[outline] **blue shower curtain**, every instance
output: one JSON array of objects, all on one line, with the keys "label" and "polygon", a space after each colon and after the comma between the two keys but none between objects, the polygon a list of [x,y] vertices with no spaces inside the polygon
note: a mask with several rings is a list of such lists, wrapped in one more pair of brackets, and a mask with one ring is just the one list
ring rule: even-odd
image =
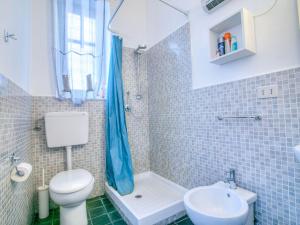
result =
[{"label": "blue shower curtain", "polygon": [[131,159],[130,148],[128,141],[128,136],[125,118],[122,76],[122,41],[118,36],[113,36],[112,41],[111,60],[110,58],[109,76],[107,89],[106,112],[106,175],[108,183],[121,195],[125,195],[133,192],[134,186],[132,163]]}]

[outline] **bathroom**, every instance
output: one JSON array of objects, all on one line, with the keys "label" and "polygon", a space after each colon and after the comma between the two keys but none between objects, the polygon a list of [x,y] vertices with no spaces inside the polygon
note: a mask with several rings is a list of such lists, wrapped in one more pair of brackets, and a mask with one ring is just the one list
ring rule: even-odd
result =
[{"label": "bathroom", "polygon": [[0,210],[0,225],[150,225],[154,224],[197,225],[300,225],[300,0],[129,0],[0,0]]}]

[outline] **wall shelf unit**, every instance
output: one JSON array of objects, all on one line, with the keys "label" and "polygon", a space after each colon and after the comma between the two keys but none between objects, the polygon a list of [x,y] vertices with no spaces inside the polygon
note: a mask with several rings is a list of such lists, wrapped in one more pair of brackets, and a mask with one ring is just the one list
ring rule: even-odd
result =
[{"label": "wall shelf unit", "polygon": [[[255,34],[254,21],[254,16],[246,9],[244,8],[236,13],[226,18],[214,26],[210,28],[209,32],[210,34],[210,51],[211,61],[209,62],[220,65],[224,64],[249,56],[256,54]],[[222,36],[225,32],[229,32],[237,37],[238,45],[238,50],[228,53],[222,56],[217,56],[216,51],[217,53],[217,41],[218,37]]]}]

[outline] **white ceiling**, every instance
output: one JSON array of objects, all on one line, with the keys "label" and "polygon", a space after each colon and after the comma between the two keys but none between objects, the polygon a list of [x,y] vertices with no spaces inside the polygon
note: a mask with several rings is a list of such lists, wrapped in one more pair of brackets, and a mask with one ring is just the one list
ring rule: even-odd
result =
[{"label": "white ceiling", "polygon": [[186,11],[188,11],[197,7],[201,5],[201,0],[164,0],[169,3],[170,3],[170,4],[175,6]]}]

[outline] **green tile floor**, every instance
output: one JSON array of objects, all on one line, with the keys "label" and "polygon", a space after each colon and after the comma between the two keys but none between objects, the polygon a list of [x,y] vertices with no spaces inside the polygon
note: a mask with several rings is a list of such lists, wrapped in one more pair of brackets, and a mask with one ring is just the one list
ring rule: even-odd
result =
[{"label": "green tile floor", "polygon": [[[114,207],[108,198],[104,194],[103,196],[97,197],[87,200],[88,223],[88,225],[126,225],[126,224]],[[59,225],[59,208],[50,211],[49,218],[40,220],[37,215],[33,225]],[[172,223],[172,225],[193,225],[191,221],[185,216]]]}]

